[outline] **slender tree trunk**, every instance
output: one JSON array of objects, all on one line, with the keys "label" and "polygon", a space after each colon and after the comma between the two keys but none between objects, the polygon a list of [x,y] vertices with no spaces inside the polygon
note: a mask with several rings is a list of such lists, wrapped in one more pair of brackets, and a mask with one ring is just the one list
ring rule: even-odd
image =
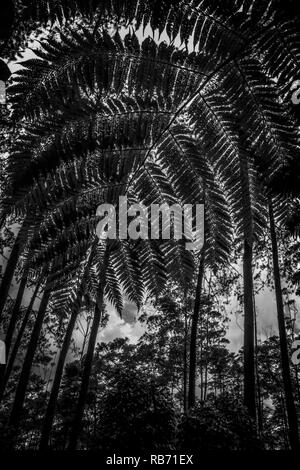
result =
[{"label": "slender tree trunk", "polygon": [[290,448],[289,438],[288,433],[288,425],[286,413],[286,408],[284,398],[282,392],[280,392],[280,398],[282,409],[282,422],[284,433],[285,450],[289,450]]},{"label": "slender tree trunk", "polygon": [[300,450],[299,441],[298,419],[294,400],[290,366],[290,362],[287,339],[283,303],[279,265],[277,240],[272,202],[270,199],[269,204],[269,213],[271,237],[272,245],[273,265],[275,289],[278,321],[280,343],[281,357],[281,365],[287,414],[290,446],[292,450]]},{"label": "slender tree trunk", "polygon": [[0,322],[2,318],[2,314],[9,292],[13,278],[16,267],[20,257],[22,251],[24,238],[26,235],[27,227],[27,223],[26,218],[21,227],[15,241],[7,263],[7,265],[3,277],[0,288]]},{"label": "slender tree trunk", "polygon": [[243,264],[244,284],[244,402],[251,417],[256,421],[256,404],[255,381],[255,352],[254,317],[253,290],[253,277],[252,268],[253,250],[252,243],[245,240],[244,245],[244,260]]},{"label": "slender tree trunk", "polygon": [[252,194],[250,178],[250,164],[246,141],[246,137],[242,128],[238,125],[239,147],[240,183],[241,195],[241,215],[242,219],[244,244],[243,263],[243,279],[244,301],[244,402],[249,414],[253,419],[256,426],[256,385],[255,374],[256,370],[255,365],[255,315],[254,300],[253,277],[253,243],[255,227],[254,228]]},{"label": "slender tree trunk", "polygon": [[205,373],[205,382],[204,395],[204,399],[203,397],[204,402],[205,402],[207,398],[208,382],[208,363],[206,360]]},{"label": "slender tree trunk", "polygon": [[[206,350],[205,367],[204,386],[204,395],[203,400],[206,401],[207,394],[207,390],[208,384],[207,385],[208,379],[208,353],[210,345],[209,337],[208,318],[207,316],[206,327]],[[210,292],[210,286],[209,288],[209,294]]]},{"label": "slender tree trunk", "polygon": [[[209,361],[208,356],[208,352],[210,348],[211,341],[209,337],[209,317],[207,314],[206,323],[206,352],[205,363],[204,392],[204,399],[203,397],[204,402],[205,402],[207,398],[208,384],[208,365]],[[210,273],[210,277],[208,285],[208,297],[211,298],[211,291],[212,277],[212,273]]]},{"label": "slender tree trunk", "polygon": [[10,350],[12,340],[18,319],[19,314],[22,301],[26,287],[29,269],[27,267],[22,277],[18,292],[10,320],[5,340],[6,348],[6,353],[7,357],[8,357]]},{"label": "slender tree trunk", "polygon": [[76,450],[77,443],[81,430],[81,426],[89,383],[96,340],[100,324],[103,305],[103,296],[104,286],[102,286],[99,295],[96,305],[93,320],[84,367],[81,386],[78,403],[77,405],[74,422],[70,437],[69,450]]},{"label": "slender tree trunk", "polygon": [[56,369],[55,375],[45,416],[42,429],[40,445],[40,450],[45,450],[47,449],[53,422],[54,418],[58,394],[63,373],[66,357],[68,352],[72,337],[73,332],[76,324],[76,320],[78,315],[78,309],[76,308],[72,313],[68,324],[67,329],[62,347]]},{"label": "slender tree trunk", "polygon": [[[11,315],[5,339],[6,354],[6,358],[8,358],[11,345],[12,338],[14,333],[18,318],[21,304],[25,288],[26,288],[27,280],[28,270],[23,274],[16,299],[14,305]],[[3,382],[6,369],[4,365],[0,365],[0,391],[1,389],[1,383]]]},{"label": "slender tree trunk", "polygon": [[203,400],[204,387],[204,383],[203,364],[203,337],[202,332],[201,330],[200,339],[200,378],[200,398],[202,402]]},{"label": "slender tree trunk", "polygon": [[104,299],[104,292],[106,281],[106,270],[108,259],[108,248],[106,248],[105,258],[104,260],[103,277],[99,289],[91,330],[83,372],[80,392],[75,414],[74,423],[71,432],[69,446],[69,450],[76,450],[77,443],[79,438],[86,400],[89,384],[95,347],[102,314]]},{"label": "slender tree trunk", "polygon": [[21,419],[26,391],[30,375],[32,364],[37,347],[47,308],[51,293],[50,286],[50,278],[49,276],[39,308],[37,316],[30,340],[20,376],[12,409],[9,421],[10,425],[17,429]]},{"label": "slender tree trunk", "polygon": [[263,401],[261,395],[261,388],[259,371],[258,364],[258,342],[257,319],[257,314],[255,302],[255,297],[253,292],[254,317],[254,321],[255,343],[255,376],[256,380],[257,398],[257,420],[259,435],[261,436],[263,432],[263,420],[262,411]]},{"label": "slender tree trunk", "polygon": [[0,387],[0,403],[1,401],[7,384],[17,355],[26,327],[28,323],[29,318],[33,309],[34,303],[36,299],[41,283],[42,282],[38,282],[36,286],[29,305],[27,309],[20,328],[15,342],[10,356],[6,367],[4,371],[4,376],[2,379]]},{"label": "slender tree trunk", "polygon": [[93,258],[94,252],[95,244],[91,247],[91,252],[86,265],[83,276],[82,281],[79,286],[77,300],[73,308],[67,328],[57,365],[54,379],[50,394],[49,400],[42,429],[40,444],[40,450],[47,450],[53,423],[58,395],[67,355],[70,345],[77,318],[81,307],[83,294],[85,290],[86,278],[88,276]]},{"label": "slender tree trunk", "polygon": [[188,412],[187,411],[187,362],[188,332],[187,312],[185,312],[185,322],[184,337],[184,341],[183,362],[183,405],[184,413]]},{"label": "slender tree trunk", "polygon": [[195,300],[194,310],[192,320],[191,328],[190,351],[189,376],[188,406],[188,409],[192,408],[195,404],[196,382],[197,353],[197,339],[198,327],[200,312],[201,297],[202,291],[202,285],[204,273],[205,247],[203,246],[200,259],[198,275],[196,291]]},{"label": "slender tree trunk", "polygon": [[298,367],[297,365],[293,365],[294,373],[295,373],[296,383],[297,397],[299,404],[300,402],[300,387],[298,371]]}]

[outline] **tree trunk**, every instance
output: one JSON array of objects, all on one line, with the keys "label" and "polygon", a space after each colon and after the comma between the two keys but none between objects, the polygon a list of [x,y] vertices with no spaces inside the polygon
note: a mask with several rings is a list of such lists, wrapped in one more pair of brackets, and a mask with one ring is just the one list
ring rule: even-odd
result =
[{"label": "tree trunk", "polygon": [[[205,365],[204,384],[204,393],[203,400],[205,403],[207,395],[207,391],[208,383],[207,385],[208,379],[208,353],[210,345],[209,334],[209,330],[208,326],[209,322],[208,316],[207,315],[206,328],[206,352]],[[210,294],[210,290],[211,290],[209,285],[209,296]]]},{"label": "tree trunk", "polygon": [[204,269],[205,249],[203,245],[200,259],[198,275],[196,290],[194,310],[192,320],[191,328],[190,351],[189,374],[189,380],[188,403],[188,409],[192,408],[195,404],[196,378],[197,356],[197,340],[198,326],[200,311],[201,298],[203,277],[204,273]]},{"label": "tree trunk", "polygon": [[255,354],[254,315],[253,292],[253,279],[252,266],[253,250],[252,243],[245,240],[244,245],[244,259],[243,266],[244,288],[244,403],[247,408],[250,415],[256,422],[256,404],[255,381]]},{"label": "tree trunk", "polygon": [[253,293],[254,316],[254,321],[255,343],[255,377],[256,381],[257,399],[257,420],[259,436],[262,436],[263,430],[263,417],[262,413],[263,405],[263,401],[261,391],[261,387],[259,371],[258,364],[258,342],[257,319],[257,313],[255,303],[255,298]]},{"label": "tree trunk", "polygon": [[57,400],[67,354],[69,349],[78,314],[78,309],[76,308],[72,313],[69,321],[64,340],[57,365],[54,379],[44,420],[42,429],[40,445],[39,450],[47,450],[51,431],[54,418]]},{"label": "tree trunk", "polygon": [[27,283],[27,279],[29,270],[27,267],[22,277],[18,292],[10,320],[6,336],[5,338],[6,352],[7,358],[9,355],[9,353],[11,345],[12,340],[18,319],[20,309]]},{"label": "tree trunk", "polygon": [[76,450],[77,443],[80,433],[88,389],[93,359],[97,336],[101,319],[104,300],[104,292],[106,281],[106,270],[108,259],[108,248],[106,248],[105,258],[104,261],[103,276],[99,288],[93,320],[88,346],[83,372],[80,392],[75,414],[74,422],[71,433],[69,445],[69,450]]},{"label": "tree trunk", "polygon": [[255,359],[255,311],[254,300],[253,277],[253,243],[255,231],[255,226],[253,216],[254,204],[251,178],[250,162],[251,158],[247,148],[247,139],[243,128],[238,125],[237,131],[239,138],[239,155],[240,177],[240,216],[243,228],[243,240],[244,244],[243,263],[243,280],[244,302],[244,398],[244,402],[249,414],[253,419],[256,426],[256,382],[255,378],[256,374]]},{"label": "tree trunk", "polygon": [[0,321],[1,321],[3,309],[4,309],[11,285],[16,267],[20,257],[22,251],[23,243],[22,239],[24,238],[27,230],[27,223],[26,218],[21,227],[15,241],[7,263],[7,265],[3,277],[0,288]]},{"label": "tree trunk", "polygon": [[40,450],[47,450],[55,413],[57,400],[65,363],[67,355],[70,345],[77,318],[81,307],[83,294],[85,290],[86,278],[88,276],[93,258],[94,252],[95,244],[91,247],[91,252],[86,265],[81,283],[78,290],[77,301],[73,308],[67,328],[57,365],[54,379],[44,420],[42,430],[40,444]]},{"label": "tree trunk", "polygon": [[[12,338],[14,333],[18,318],[20,308],[25,288],[26,288],[27,281],[28,269],[23,275],[21,281],[18,292],[11,315],[5,339],[6,358],[8,358],[11,345]],[[1,389],[1,385],[4,379],[5,371],[6,370],[5,365],[0,365],[0,391]]]},{"label": "tree trunk", "polygon": [[10,356],[6,367],[4,370],[4,376],[1,381],[0,390],[0,403],[1,401],[8,381],[18,352],[25,330],[37,296],[41,283],[42,282],[38,282],[33,294],[29,305],[27,309],[20,328],[15,342]]},{"label": "tree trunk", "polygon": [[259,436],[262,436],[263,432],[264,425],[263,416],[263,400],[261,391],[261,387],[259,371],[258,367],[257,350],[258,346],[257,341],[257,331],[256,320],[255,322],[255,348],[256,352],[255,357],[255,370],[257,394],[257,420]]},{"label": "tree trunk", "polygon": [[285,398],[287,413],[290,445],[292,450],[300,450],[299,441],[299,435],[297,414],[294,400],[290,366],[290,362],[287,339],[283,303],[279,265],[277,240],[272,202],[270,199],[269,204],[269,210],[270,228],[272,245],[273,265],[275,289],[278,321],[280,343],[281,357],[281,364]]},{"label": "tree trunk", "polygon": [[188,335],[188,326],[187,317],[187,313],[185,310],[184,316],[185,314],[185,320],[184,337],[184,341],[183,362],[183,408],[185,414],[187,411],[187,363]]},{"label": "tree trunk", "polygon": [[44,293],[40,304],[37,316],[30,340],[20,376],[12,409],[9,421],[10,425],[17,429],[20,422],[23,408],[26,391],[30,375],[32,364],[37,347],[45,316],[51,292],[50,287],[50,278],[48,278]]}]

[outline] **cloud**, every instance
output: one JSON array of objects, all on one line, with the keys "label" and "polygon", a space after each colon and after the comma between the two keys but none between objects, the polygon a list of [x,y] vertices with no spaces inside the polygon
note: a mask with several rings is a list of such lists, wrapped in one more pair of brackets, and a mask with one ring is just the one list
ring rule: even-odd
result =
[{"label": "cloud", "polygon": [[123,338],[128,337],[131,343],[136,343],[144,332],[145,328],[137,320],[137,310],[133,303],[126,302],[124,307],[123,318],[120,317],[112,305],[108,305],[107,309],[109,316],[109,321],[105,329],[99,333],[98,337],[98,341],[109,342],[116,338]]}]

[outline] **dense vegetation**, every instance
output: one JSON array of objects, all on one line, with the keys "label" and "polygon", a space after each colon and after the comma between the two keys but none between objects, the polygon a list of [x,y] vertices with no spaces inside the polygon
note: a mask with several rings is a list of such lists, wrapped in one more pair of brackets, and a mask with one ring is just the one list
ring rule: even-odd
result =
[{"label": "dense vegetation", "polygon": [[[200,452],[207,450],[299,449],[299,367],[291,362],[293,343],[297,336],[297,300],[299,280],[299,108],[292,99],[292,86],[300,77],[300,15],[294,0],[204,0],[152,1],[14,0],[1,3],[0,53],[5,62],[14,66],[25,50],[25,58],[9,80],[7,106],[0,105],[1,160],[0,205],[2,272],[0,291],[0,316],[8,360],[0,369],[1,443],[5,449],[97,450],[123,453],[137,448],[142,452]],[[200,251],[187,251],[184,240],[99,240],[96,234],[98,205],[105,202],[118,206],[120,196],[126,195],[130,203],[159,204],[205,204],[204,245]],[[136,343],[124,337],[101,342],[98,333],[106,330],[112,308],[125,318],[127,301],[135,305],[143,333]],[[276,331],[259,339],[256,299],[260,292],[272,291],[277,302],[270,306]],[[240,315],[243,333],[243,347],[235,353],[228,329],[234,315]],[[8,73],[3,61],[0,72]]]}]

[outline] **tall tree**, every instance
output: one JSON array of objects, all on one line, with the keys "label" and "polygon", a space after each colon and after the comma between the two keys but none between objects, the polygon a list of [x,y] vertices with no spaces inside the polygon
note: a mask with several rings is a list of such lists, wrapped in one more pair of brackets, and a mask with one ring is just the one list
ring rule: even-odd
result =
[{"label": "tall tree", "polygon": [[7,356],[9,355],[11,344],[19,315],[20,309],[22,302],[27,283],[29,269],[26,267],[23,273],[20,284],[18,290],[17,296],[15,300],[12,313],[10,319],[5,339],[6,347],[6,352]]},{"label": "tall tree", "polygon": [[33,294],[32,294],[30,302],[27,308],[15,341],[10,355],[6,366],[3,372],[3,376],[1,377],[0,390],[0,402],[1,402],[4,392],[12,371],[23,337],[25,331],[35,303],[39,290],[41,286],[41,281],[38,281],[35,286]]},{"label": "tall tree", "polygon": [[195,404],[196,377],[197,361],[197,338],[199,323],[199,318],[201,307],[201,298],[203,279],[204,275],[205,257],[205,248],[203,247],[201,252],[199,265],[195,299],[194,308],[191,325],[190,350],[189,377],[188,402],[188,408],[192,408]]},{"label": "tall tree", "polygon": [[244,314],[245,318],[244,323],[244,402],[249,411],[249,414],[256,420],[256,393],[255,370],[255,350],[254,327],[254,320],[253,287],[253,249],[252,244],[245,240],[244,245],[243,277],[244,281]]},{"label": "tall tree", "polygon": [[270,228],[272,247],[273,266],[277,311],[281,357],[281,364],[287,414],[289,430],[289,437],[291,449],[299,451],[300,447],[299,436],[298,419],[294,399],[293,389],[291,377],[290,362],[290,357],[288,347],[283,302],[281,282],[279,263],[277,239],[274,214],[272,198],[269,198],[269,214]]},{"label": "tall tree", "polygon": [[76,450],[78,440],[80,433],[88,389],[95,347],[104,304],[104,295],[109,257],[109,252],[108,247],[106,247],[98,293],[97,294],[96,303],[93,320],[91,328],[89,341],[84,366],[80,391],[78,401],[76,408],[75,416],[70,438],[69,446],[69,450]]},{"label": "tall tree", "polygon": [[30,375],[33,360],[37,347],[48,305],[51,294],[51,274],[48,278],[45,289],[39,308],[30,339],[20,375],[12,408],[9,420],[9,424],[17,431],[21,420],[27,386]]},{"label": "tall tree", "polygon": [[[58,361],[53,382],[42,428],[40,446],[40,450],[44,450],[48,448],[48,444],[49,440],[54,417],[57,400],[67,354],[69,350],[73,332],[76,324],[82,303],[82,299],[86,289],[87,281],[87,277],[89,276],[94,254],[95,242],[89,254],[84,271],[80,280],[80,284],[78,288],[76,300],[72,304],[70,317],[64,337],[63,342]],[[96,243],[98,243],[98,239],[96,239]]]}]

